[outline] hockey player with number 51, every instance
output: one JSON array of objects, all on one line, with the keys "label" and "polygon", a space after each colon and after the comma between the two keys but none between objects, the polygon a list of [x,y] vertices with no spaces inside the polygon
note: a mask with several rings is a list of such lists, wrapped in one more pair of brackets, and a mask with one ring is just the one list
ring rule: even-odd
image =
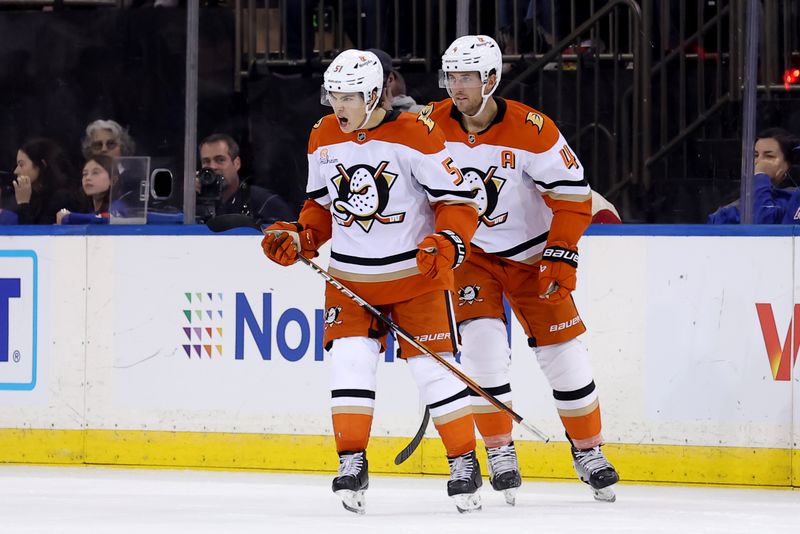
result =
[{"label": "hockey player with number 51", "polygon": [[[511,403],[510,362],[503,297],[507,298],[552,389],[556,407],[570,441],[574,466],[580,479],[591,486],[597,500],[614,501],[612,486],[619,477],[600,449],[602,442],[600,408],[587,350],[575,337],[586,331],[570,294],[575,289],[578,260],[578,241],[591,221],[591,192],[580,163],[552,120],[524,104],[492,96],[501,79],[502,57],[497,43],[489,36],[474,35],[457,38],[442,56],[441,88],[446,88],[451,98],[428,106],[420,112],[429,115],[445,133],[447,147],[458,164],[465,181],[476,191],[479,204],[479,226],[472,240],[472,254],[455,273],[459,298],[456,313],[462,345],[462,365],[469,376],[504,402]],[[492,488],[503,492],[511,505],[521,481],[512,434],[512,419],[479,397],[473,397],[476,423],[487,447]]]},{"label": "hockey player with number 51", "polygon": [[[477,208],[473,193],[454,170],[440,130],[428,116],[385,110],[379,106],[383,90],[383,70],[377,57],[370,52],[348,49],[335,58],[324,74],[322,102],[333,107],[334,113],[321,118],[312,129],[308,146],[308,197],[296,223],[280,222],[266,228],[262,246],[267,257],[284,266],[296,262],[298,253],[311,259],[326,240],[332,240],[329,274],[384,313],[430,349],[455,364],[455,321],[452,311],[453,270],[465,260],[477,222]],[[369,484],[366,452],[373,416],[379,354],[385,347],[386,329],[375,317],[330,285],[326,289],[324,341],[330,362],[331,405],[334,434],[340,465],[331,489],[342,498],[345,509],[358,513],[365,512],[364,492]],[[405,359],[426,403],[446,449],[451,475],[446,488],[461,512],[480,509],[481,475],[475,453],[475,432],[469,396],[463,383],[442,365],[400,339],[400,356]]]}]

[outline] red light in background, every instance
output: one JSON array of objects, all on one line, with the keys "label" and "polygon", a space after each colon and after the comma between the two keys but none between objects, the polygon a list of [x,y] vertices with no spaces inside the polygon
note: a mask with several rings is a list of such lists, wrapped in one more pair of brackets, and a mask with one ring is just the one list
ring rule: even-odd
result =
[{"label": "red light in background", "polygon": [[800,78],[800,69],[795,68],[793,69],[787,69],[784,74],[783,78],[784,84],[785,89],[788,91],[791,85],[797,83]]}]

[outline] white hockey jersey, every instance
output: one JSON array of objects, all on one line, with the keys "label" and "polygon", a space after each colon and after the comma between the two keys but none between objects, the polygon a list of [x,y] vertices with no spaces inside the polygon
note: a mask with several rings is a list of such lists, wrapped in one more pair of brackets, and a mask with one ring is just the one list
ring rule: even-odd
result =
[{"label": "white hockey jersey", "polygon": [[[322,206],[329,207],[333,220],[332,242],[329,272],[340,280],[358,283],[405,281],[402,285],[388,284],[393,292],[411,296],[439,288],[450,289],[440,282],[435,283],[420,274],[416,264],[417,244],[427,235],[436,231],[433,203],[460,204],[474,204],[475,193],[460,178],[445,147],[443,135],[427,115],[391,111],[380,125],[372,129],[346,133],[341,131],[334,115],[323,117],[314,127],[309,140],[308,153],[309,172],[307,194]],[[375,304],[394,296],[368,298]]]},{"label": "white hockey jersey", "polygon": [[[550,231],[558,232],[559,228],[551,228],[555,210],[563,209],[584,214],[587,226],[591,215],[591,191],[583,173],[583,167],[552,120],[543,114],[516,101],[494,98],[499,108],[496,117],[486,130],[471,134],[462,127],[460,114],[450,99],[430,104],[426,110],[445,134],[447,147],[461,171],[467,184],[476,191],[479,208],[479,226],[471,243],[484,251],[512,260],[530,264],[540,260]],[[586,227],[568,217],[562,223],[576,228],[564,228],[566,235],[574,235],[575,242]]]}]

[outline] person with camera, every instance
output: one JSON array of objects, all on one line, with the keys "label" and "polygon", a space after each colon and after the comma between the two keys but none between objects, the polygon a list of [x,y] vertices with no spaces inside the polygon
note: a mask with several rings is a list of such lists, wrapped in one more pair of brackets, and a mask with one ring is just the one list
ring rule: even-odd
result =
[{"label": "person with camera", "polygon": [[200,158],[202,169],[198,172],[195,184],[197,195],[197,213],[199,221],[204,222],[214,216],[228,214],[243,214],[251,217],[261,224],[270,224],[280,220],[291,220],[297,215],[282,197],[268,189],[248,183],[248,179],[241,179],[239,175],[241,164],[239,144],[228,134],[214,134],[205,138],[200,144]]}]

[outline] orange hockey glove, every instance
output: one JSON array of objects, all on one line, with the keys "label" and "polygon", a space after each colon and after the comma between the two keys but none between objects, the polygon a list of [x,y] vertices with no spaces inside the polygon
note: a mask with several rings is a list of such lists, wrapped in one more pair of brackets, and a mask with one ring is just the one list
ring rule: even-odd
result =
[{"label": "orange hockey glove", "polygon": [[539,297],[546,300],[550,303],[558,303],[569,297],[570,293],[575,289],[577,280],[576,273],[578,262],[578,251],[570,247],[564,242],[552,242],[544,249],[540,267],[538,286]]},{"label": "orange hockey glove", "polygon": [[262,240],[262,248],[266,256],[271,260],[281,265],[286,266],[292,265],[297,261],[298,247],[300,248],[300,253],[307,258],[312,258],[316,256],[317,247],[310,230],[306,230],[298,223],[276,222],[264,230],[265,236]]},{"label": "orange hockey glove", "polygon": [[417,264],[421,274],[432,279],[438,278],[442,273],[458,267],[464,260],[466,256],[466,248],[463,241],[459,235],[449,230],[442,231],[425,237],[418,245],[419,250],[416,256]]}]

